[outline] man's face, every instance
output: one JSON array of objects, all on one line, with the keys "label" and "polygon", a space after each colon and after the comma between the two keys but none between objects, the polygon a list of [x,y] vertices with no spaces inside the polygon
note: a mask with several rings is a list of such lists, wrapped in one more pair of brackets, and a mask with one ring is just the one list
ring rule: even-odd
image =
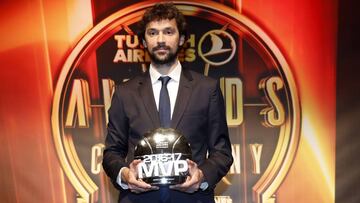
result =
[{"label": "man's face", "polygon": [[146,27],[145,34],[145,40],[144,44],[147,48],[150,56],[154,64],[166,64],[174,62],[177,56],[178,49],[184,42],[184,37],[179,35],[179,33],[175,19],[170,20],[166,19],[162,19],[164,20],[150,22]]}]

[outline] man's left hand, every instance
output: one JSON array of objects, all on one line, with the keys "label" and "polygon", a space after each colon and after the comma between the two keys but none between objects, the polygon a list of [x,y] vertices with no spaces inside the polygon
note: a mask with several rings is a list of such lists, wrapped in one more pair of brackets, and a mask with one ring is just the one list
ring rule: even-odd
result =
[{"label": "man's left hand", "polygon": [[196,163],[188,159],[187,160],[188,166],[189,168],[189,172],[190,176],[187,176],[186,180],[184,183],[170,186],[170,189],[178,190],[183,192],[192,193],[197,192],[204,178],[203,172],[198,167]]}]

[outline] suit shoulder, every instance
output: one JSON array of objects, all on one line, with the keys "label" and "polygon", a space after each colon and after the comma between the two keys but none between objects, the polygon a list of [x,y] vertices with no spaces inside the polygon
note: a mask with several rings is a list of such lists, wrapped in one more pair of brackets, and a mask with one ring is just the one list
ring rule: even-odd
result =
[{"label": "suit shoulder", "polygon": [[206,76],[197,72],[190,70],[188,71],[191,73],[191,77],[192,76],[194,81],[199,83],[206,84],[212,86],[213,86],[217,85],[218,81],[218,80],[208,76]]},{"label": "suit shoulder", "polygon": [[136,92],[139,85],[143,79],[144,76],[140,75],[139,75],[127,80],[120,83],[115,86],[115,93],[121,95],[128,95],[132,92]]},{"label": "suit shoulder", "polygon": [[116,85],[117,87],[122,89],[126,89],[130,88],[131,89],[133,87],[137,87],[138,84],[142,81],[145,76],[143,75],[138,75],[136,76],[135,76],[120,83]]}]

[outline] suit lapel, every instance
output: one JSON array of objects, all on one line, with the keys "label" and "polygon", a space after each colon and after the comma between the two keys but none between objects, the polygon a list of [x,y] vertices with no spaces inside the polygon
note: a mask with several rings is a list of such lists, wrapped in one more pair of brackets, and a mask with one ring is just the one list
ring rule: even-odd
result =
[{"label": "suit lapel", "polygon": [[154,128],[158,128],[160,125],[160,121],[153,93],[151,81],[149,74],[149,72],[148,72],[144,74],[139,82],[139,92],[146,110],[152,122]]},{"label": "suit lapel", "polygon": [[192,81],[193,79],[190,72],[184,69],[183,69],[181,74],[179,88],[172,118],[171,123],[171,128],[177,129],[176,128],[177,126],[180,121],[183,114],[189,101],[192,91]]}]

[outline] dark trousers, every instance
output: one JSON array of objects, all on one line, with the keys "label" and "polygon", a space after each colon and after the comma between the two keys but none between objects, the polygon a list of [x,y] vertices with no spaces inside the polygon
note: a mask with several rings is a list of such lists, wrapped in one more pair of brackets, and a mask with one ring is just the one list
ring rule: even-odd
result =
[{"label": "dark trousers", "polygon": [[[173,190],[166,188],[165,190],[161,189],[157,191],[152,191],[144,193],[138,194],[132,193],[128,190],[122,190],[120,194],[119,201],[119,203],[215,203],[214,198],[214,194],[213,190],[200,191],[193,193],[185,193]],[[168,192],[170,197],[168,201],[164,202],[161,198],[162,196],[161,192]]]}]

